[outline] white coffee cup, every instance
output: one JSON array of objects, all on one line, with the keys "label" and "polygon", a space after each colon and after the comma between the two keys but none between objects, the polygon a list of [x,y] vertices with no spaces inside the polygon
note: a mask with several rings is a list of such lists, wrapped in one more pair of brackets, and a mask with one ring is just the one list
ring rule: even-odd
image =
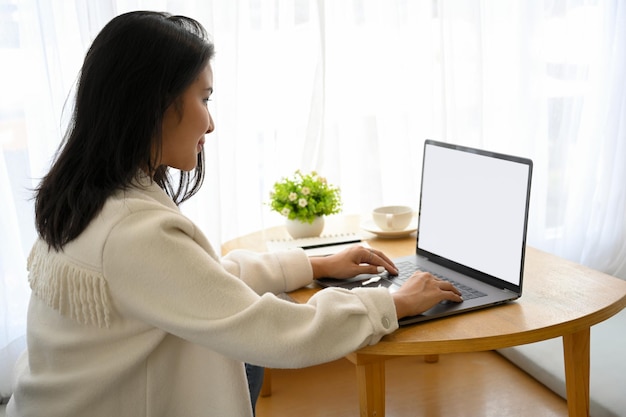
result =
[{"label": "white coffee cup", "polygon": [[413,217],[413,209],[408,206],[395,205],[393,206],[386,206],[375,208],[372,212],[372,216],[375,223],[382,231],[400,231],[405,229],[410,223]]}]

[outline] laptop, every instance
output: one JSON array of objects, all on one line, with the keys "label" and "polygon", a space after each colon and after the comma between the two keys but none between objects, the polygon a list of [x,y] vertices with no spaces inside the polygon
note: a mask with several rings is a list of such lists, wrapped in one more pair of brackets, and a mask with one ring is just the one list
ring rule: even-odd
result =
[{"label": "laptop", "polygon": [[521,297],[526,243],[532,169],[533,165],[530,159],[436,141],[428,139],[424,144],[423,160],[415,255],[392,259],[400,271],[399,276],[390,276],[386,272],[380,276],[360,275],[348,280],[325,278],[317,280],[321,286],[340,286],[346,288],[383,286],[394,292],[417,270],[427,271],[452,282],[463,292],[464,301],[460,303],[442,302],[420,315],[401,319],[399,325],[407,325],[510,302]]}]

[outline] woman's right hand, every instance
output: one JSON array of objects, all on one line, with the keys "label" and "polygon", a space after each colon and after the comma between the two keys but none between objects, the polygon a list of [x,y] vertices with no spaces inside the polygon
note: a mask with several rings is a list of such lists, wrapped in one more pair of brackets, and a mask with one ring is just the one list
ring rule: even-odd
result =
[{"label": "woman's right hand", "polygon": [[409,316],[419,315],[442,301],[446,300],[454,302],[463,302],[460,291],[450,283],[439,279],[429,273],[425,272],[417,271],[404,283],[400,289],[392,294],[396,309],[398,319]]}]

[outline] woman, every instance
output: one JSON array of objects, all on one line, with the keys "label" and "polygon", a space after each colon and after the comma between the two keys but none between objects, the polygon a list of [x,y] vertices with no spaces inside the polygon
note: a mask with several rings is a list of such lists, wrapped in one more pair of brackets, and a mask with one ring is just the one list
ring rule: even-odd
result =
[{"label": "woman", "polygon": [[[309,259],[302,251],[260,254],[237,250],[221,260],[199,229],[179,212],[178,205],[199,190],[203,176],[203,143],[215,127],[206,106],[214,87],[210,62],[214,50],[200,24],[189,18],[153,12],[133,12],[116,17],[101,30],[87,54],[80,74],[72,122],[56,160],[36,191],[36,224],[40,238],[33,247],[28,263],[32,294],[28,316],[28,351],[17,364],[14,394],[7,408],[8,416],[252,416],[244,363],[274,367],[300,367],[331,361],[379,339],[397,328],[397,318],[422,312],[442,300],[461,301],[457,289],[426,274],[418,274],[392,296],[386,289],[322,290],[304,306],[286,302],[273,295],[301,287],[322,276],[349,277],[361,273],[374,273],[381,267],[395,274],[396,268],[382,252],[355,247],[330,257]],[[168,169],[180,170],[179,183],[172,182]]]}]

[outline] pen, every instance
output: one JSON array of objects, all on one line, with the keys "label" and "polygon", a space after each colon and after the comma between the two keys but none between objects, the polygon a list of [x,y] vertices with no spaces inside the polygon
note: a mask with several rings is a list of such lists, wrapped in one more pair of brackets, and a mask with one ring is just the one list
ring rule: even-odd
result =
[{"label": "pen", "polygon": [[361,242],[361,239],[356,239],[352,240],[342,241],[337,242],[333,242],[317,244],[309,245],[303,245],[299,246],[300,248],[305,249],[310,249],[326,247],[330,246],[343,245],[353,243],[357,243]]}]

